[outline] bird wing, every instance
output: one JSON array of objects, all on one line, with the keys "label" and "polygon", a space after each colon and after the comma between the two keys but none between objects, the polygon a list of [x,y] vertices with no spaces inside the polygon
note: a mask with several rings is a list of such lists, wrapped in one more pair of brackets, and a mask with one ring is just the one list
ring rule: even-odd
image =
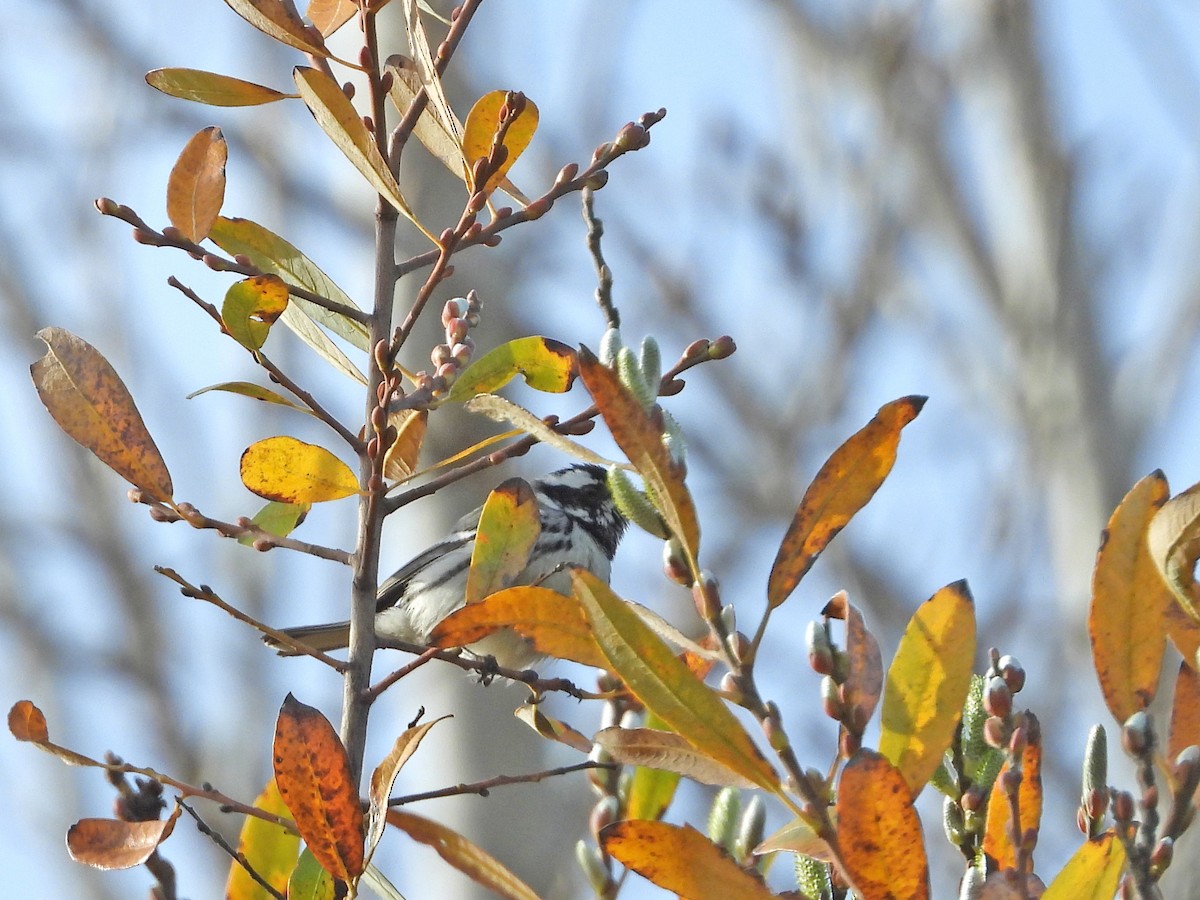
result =
[{"label": "bird wing", "polygon": [[[453,532],[443,540],[430,546],[403,565],[385,581],[380,585],[377,597],[376,611],[380,612],[401,602],[410,582],[424,571],[450,553],[471,544],[474,540],[476,532],[473,526],[468,529],[460,529]],[[459,521],[459,525],[470,519],[468,515]],[[475,513],[474,523],[478,523],[478,513]]]}]

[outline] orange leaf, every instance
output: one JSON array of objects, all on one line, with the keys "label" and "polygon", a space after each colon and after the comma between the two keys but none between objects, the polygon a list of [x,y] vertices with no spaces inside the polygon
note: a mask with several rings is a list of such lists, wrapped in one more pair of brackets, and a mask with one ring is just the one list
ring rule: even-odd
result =
[{"label": "orange leaf", "polygon": [[222,107],[235,107],[259,105],[297,96],[285,94],[262,85],[215,73],[187,68],[160,68],[147,73],[145,79],[148,85],[164,93],[177,98]]},{"label": "orange leaf", "polygon": [[808,488],[779,548],[768,582],[768,601],[772,609],[785,601],[824,549],[876,492],[893,467],[902,429],[919,414],[927,398],[920,396],[907,396],[884,405],[869,423],[835,450],[819,471]]},{"label": "orange leaf", "polygon": [[523,101],[523,110],[513,118],[504,135],[503,146],[507,152],[504,160],[488,178],[484,185],[474,188],[491,193],[505,176],[512,165],[528,146],[538,126],[539,114],[536,105],[521,94],[497,89],[485,95],[474,104],[466,119],[462,141],[463,154],[469,169],[479,160],[489,157],[499,132],[499,126],[514,105]]},{"label": "orange leaf", "polygon": [[128,822],[120,820],[92,818],[82,819],[72,825],[67,834],[67,845],[70,856],[76,861],[103,870],[127,869],[144,863],[171,833],[181,810],[178,806],[167,820]]},{"label": "orange leaf", "polygon": [[441,621],[431,634],[428,644],[444,648],[467,646],[502,628],[511,628],[529,640],[539,653],[561,659],[568,659],[594,668],[607,668],[608,662],[593,637],[585,615],[577,600],[546,588],[534,586],[515,586],[494,593],[478,603],[463,607]]},{"label": "orange leaf", "polygon": [[1196,580],[1195,568],[1200,555],[1200,484],[1195,484],[1164,503],[1151,520],[1146,536],[1150,554],[1177,602],[1192,620],[1200,623],[1200,585]]},{"label": "orange leaf", "polygon": [[188,240],[197,243],[205,239],[220,212],[223,203],[226,183],[225,170],[228,154],[227,144],[219,127],[211,126],[198,132],[188,141],[171,171],[167,185],[167,214],[172,224]]},{"label": "orange leaf", "polygon": [[912,803],[910,790],[903,774],[883,757],[871,750],[863,749],[855,753],[843,769],[838,785],[836,802],[838,858],[850,881],[865,900],[888,898],[925,898],[929,896],[929,874],[920,821]]},{"label": "orange leaf", "polygon": [[384,474],[387,479],[398,481],[410,477],[415,470],[426,433],[428,420],[428,409],[414,410],[409,409],[389,413],[388,424],[397,430],[396,438],[385,454],[384,465]]},{"label": "orange leaf", "polygon": [[310,0],[305,15],[320,32],[324,37],[328,37],[358,13],[359,6],[356,0]]},{"label": "orange leaf", "polygon": [[307,53],[325,57],[330,56],[319,35],[313,35],[298,15],[292,0],[224,0],[230,7],[254,27],[278,41]]},{"label": "orange leaf", "polygon": [[1041,900],[1110,900],[1116,892],[1125,866],[1126,856],[1123,843],[1110,831],[1082,845],[1042,894]]},{"label": "orange leaf", "polygon": [[1168,742],[1168,758],[1173,759],[1185,748],[1194,745],[1200,745],[1200,673],[1183,661],[1180,666],[1177,676],[1173,695]]},{"label": "orange leaf", "polygon": [[41,710],[30,701],[26,700],[21,700],[13,705],[8,715],[8,727],[15,740],[26,742],[43,743],[49,740],[47,721]]},{"label": "orange leaf", "polygon": [[449,864],[479,884],[507,900],[538,900],[537,896],[528,886],[496,859],[458,833],[429,819],[398,809],[391,809],[387,815],[388,823],[402,830],[415,840],[432,847]]},{"label": "orange leaf", "polygon": [[32,378],[42,402],[63,431],[129,482],[155,500],[169,503],[173,490],[171,478],[159,451],[145,425],[128,390],[108,361],[91,345],[63,329],[48,326],[37,333],[48,346],[48,353],[31,365]]},{"label": "orange leaf", "polygon": [[521,478],[509,478],[489,494],[482,508],[474,542],[465,591],[465,604],[470,605],[493,593],[509,586],[526,567],[533,548],[541,532],[538,502],[529,484]]},{"label": "orange leaf", "polygon": [[276,436],[256,442],[243,452],[240,463],[240,473],[244,486],[265,499],[292,504],[314,503],[338,499],[357,493],[359,483],[350,468],[326,449],[286,436]]},{"label": "orange leaf", "polygon": [[726,852],[693,828],[646,820],[629,820],[615,823],[604,828],[600,836],[602,847],[607,854],[653,883],[688,900],[731,898],[750,900],[771,898],[775,896],[756,875],[739,866]]},{"label": "orange leaf", "polygon": [[841,591],[831,599],[822,612],[825,616],[847,620],[846,652],[848,667],[846,678],[841,688],[842,699],[847,709],[847,718],[860,735],[870,719],[878,702],[883,685],[883,673],[881,653],[878,643],[866,626],[861,612],[849,602],[845,591]]},{"label": "orange leaf", "polygon": [[340,880],[353,881],[364,869],[364,817],[357,790],[351,778],[348,758],[336,731],[319,711],[298,701],[289,692],[279,713],[273,747],[275,777],[281,794],[305,843],[326,871]]},{"label": "orange leaf", "polygon": [[1168,605],[1165,613],[1166,625],[1170,639],[1182,656],[1187,664],[1196,669],[1200,669],[1200,624],[1193,620],[1179,604],[1173,602]]},{"label": "orange leaf", "polygon": [[[287,888],[289,877],[296,866],[299,852],[299,837],[281,826],[254,816],[247,816],[239,838],[238,851],[261,878],[282,894]],[[231,865],[226,890],[226,900],[269,900],[270,896],[250,875],[244,866],[235,861]],[[275,782],[272,778],[254,802],[256,808],[287,819],[290,815]]]},{"label": "orange leaf", "polygon": [[221,315],[223,325],[228,334],[249,350],[256,351],[262,347],[269,333],[271,326],[286,310],[289,300],[289,291],[282,279],[272,273],[238,281],[228,289],[222,306]]},{"label": "orange leaf", "polygon": [[944,587],[917,609],[906,628],[886,677],[881,716],[880,753],[903,773],[915,798],[937,769],[958,725],[969,689],[976,640],[974,604],[965,580]]},{"label": "orange leaf", "polygon": [[[1001,870],[1013,869],[1016,865],[1016,851],[1012,840],[1011,817],[1012,806],[1004,785],[1007,773],[1012,769],[1007,760],[993,784],[987,807],[985,831],[982,844],[984,852],[996,862],[996,867]],[[1041,774],[1042,752],[1040,727],[1033,713],[1026,713],[1027,742],[1021,758],[1021,779],[1017,792],[1020,820],[1020,833],[1025,834],[1029,829],[1038,829],[1043,803],[1043,792]]]},{"label": "orange leaf", "polygon": [[1163,472],[1157,470],[1139,481],[1127,494],[1112,515],[1102,535],[1093,575],[1088,627],[1094,663],[1106,704],[1119,723],[1150,704],[1156,692],[1165,647],[1167,627],[1165,620],[1169,608],[1176,605],[1152,557],[1146,540],[1148,525],[1170,496]]},{"label": "orange leaf", "polygon": [[684,481],[685,469],[673,460],[663,441],[664,430],[661,420],[656,420],[620,381],[616,373],[602,364],[588,348],[581,348],[578,354],[580,374],[589,393],[600,411],[613,438],[641,476],[672,534],[679,539],[693,569],[699,552],[700,531],[694,503]]}]

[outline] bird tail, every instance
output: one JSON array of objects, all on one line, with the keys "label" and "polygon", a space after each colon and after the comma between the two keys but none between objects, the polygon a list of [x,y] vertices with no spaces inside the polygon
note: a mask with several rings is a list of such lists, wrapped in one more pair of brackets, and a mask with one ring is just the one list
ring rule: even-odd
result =
[{"label": "bird tail", "polygon": [[[349,641],[349,622],[339,622],[311,626],[295,627],[280,630],[287,636],[318,651],[325,652],[346,647]],[[272,647],[282,656],[293,656],[302,655],[297,651],[276,641],[268,636],[264,636],[263,642]]]}]

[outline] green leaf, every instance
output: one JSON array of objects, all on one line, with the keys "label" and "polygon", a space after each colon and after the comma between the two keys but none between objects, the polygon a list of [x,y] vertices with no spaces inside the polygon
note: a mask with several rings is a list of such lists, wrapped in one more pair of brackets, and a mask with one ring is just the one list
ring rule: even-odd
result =
[{"label": "green leaf", "polygon": [[456,402],[465,401],[479,394],[496,392],[519,374],[523,375],[528,385],[537,390],[553,393],[560,393],[570,390],[577,374],[576,353],[567,345],[549,338],[538,336],[530,336],[513,340],[494,348],[472,363],[459,375],[449,393],[449,399]]},{"label": "green leaf", "polygon": [[287,307],[289,295],[288,290],[282,279],[275,275],[262,275],[240,281],[231,286],[226,294],[221,311],[222,321],[227,332],[242,345],[253,352],[259,350],[265,342],[271,326],[282,314]]},{"label": "green leaf", "polygon": [[335,900],[335,879],[321,865],[309,850],[305,849],[301,854],[298,862],[289,879],[286,895],[290,900]]},{"label": "green leaf", "polygon": [[[261,529],[279,537],[286,537],[301,524],[311,507],[310,503],[293,504],[269,500],[250,521]],[[251,547],[256,539],[252,534],[245,534],[238,538],[238,542]]]},{"label": "green leaf", "polygon": [[725,703],[678,659],[668,646],[644,624],[639,616],[601,580],[587,570],[572,570],[573,592],[585,608],[597,641],[614,671],[645,706],[698,751],[766,790],[781,794],[778,776]]},{"label": "green leaf", "polygon": [[148,85],[166,94],[180,99],[222,107],[237,107],[259,105],[299,96],[277,91],[271,88],[232,77],[206,71],[187,68],[160,68],[147,73],[145,79]]},{"label": "green leaf", "polygon": [[465,592],[465,604],[470,605],[510,585],[525,568],[541,530],[538,503],[529,484],[519,477],[505,481],[490,493],[483,506],[475,538]]}]

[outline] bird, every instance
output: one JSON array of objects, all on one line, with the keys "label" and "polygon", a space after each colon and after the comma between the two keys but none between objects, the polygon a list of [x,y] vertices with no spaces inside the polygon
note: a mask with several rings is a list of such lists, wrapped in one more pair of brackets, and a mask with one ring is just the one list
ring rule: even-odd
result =
[{"label": "bird", "polygon": [[[529,482],[538,505],[541,529],[524,569],[514,578],[513,585],[536,584],[569,596],[571,584],[569,568],[583,568],[608,583],[613,558],[629,522],[617,507],[607,485],[606,468],[592,464],[575,464],[552,472]],[[412,558],[378,587],[375,623],[376,637],[424,646],[438,623],[464,605],[466,583],[482,506],[459,518],[448,535]],[[486,637],[469,648],[476,657],[492,656],[500,667],[522,669],[536,662],[540,656],[526,639],[508,629]],[[284,628],[281,632],[315,650],[324,652],[348,646],[349,622]],[[297,651],[266,636],[262,640],[284,656],[302,655]]]}]

